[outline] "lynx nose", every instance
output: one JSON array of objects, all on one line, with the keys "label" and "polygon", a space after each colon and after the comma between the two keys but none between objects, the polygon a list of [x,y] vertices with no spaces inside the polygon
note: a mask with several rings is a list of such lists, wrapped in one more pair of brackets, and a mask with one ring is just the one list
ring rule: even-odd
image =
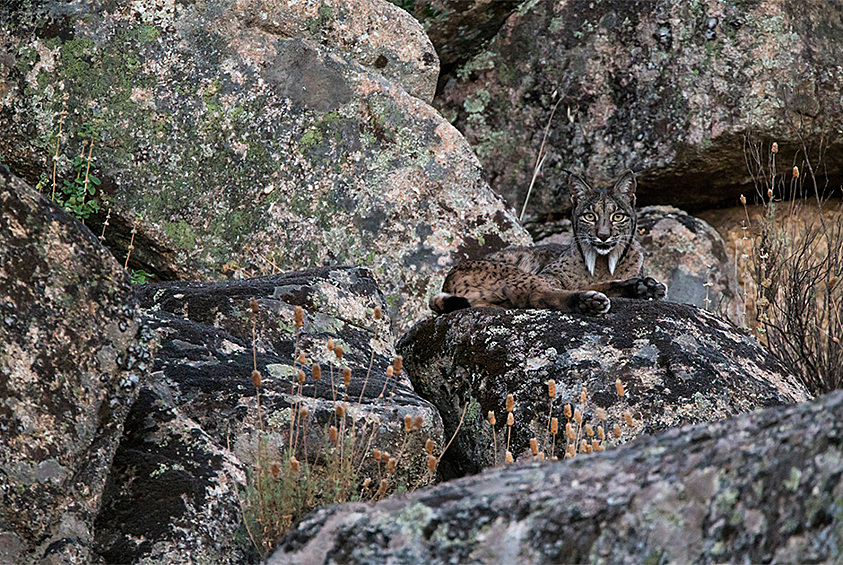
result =
[{"label": "lynx nose", "polygon": [[597,239],[602,243],[606,243],[611,237],[611,233],[608,229],[604,229],[602,228],[598,230],[597,235]]}]

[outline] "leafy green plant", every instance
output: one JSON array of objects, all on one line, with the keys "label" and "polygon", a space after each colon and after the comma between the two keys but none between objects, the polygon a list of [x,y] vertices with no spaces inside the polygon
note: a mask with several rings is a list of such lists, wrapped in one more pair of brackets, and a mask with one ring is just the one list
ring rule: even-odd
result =
[{"label": "leafy green plant", "polygon": [[83,221],[100,209],[98,200],[95,196],[97,188],[102,183],[96,176],[90,173],[91,157],[91,152],[93,145],[92,139],[89,145],[90,149],[86,158],[84,154],[84,145],[82,154],[76,156],[72,164],[72,169],[76,173],[73,179],[65,179],[61,188],[61,194],[56,196],[57,202],[73,215]]},{"label": "leafy green plant", "polygon": [[130,276],[130,280],[132,284],[146,284],[151,280],[154,275],[149,273],[142,269],[132,269]]}]

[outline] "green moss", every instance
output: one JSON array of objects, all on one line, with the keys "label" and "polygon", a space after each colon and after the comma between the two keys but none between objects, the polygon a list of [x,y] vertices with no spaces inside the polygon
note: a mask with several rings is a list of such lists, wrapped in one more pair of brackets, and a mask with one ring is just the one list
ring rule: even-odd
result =
[{"label": "green moss", "polygon": [[196,235],[192,226],[183,220],[177,222],[164,224],[164,232],[179,248],[189,250],[193,248],[196,243]]},{"label": "green moss", "polygon": [[312,128],[307,131],[300,137],[298,142],[300,147],[299,151],[304,155],[308,152],[317,144],[322,140],[322,134],[320,130],[316,128]]}]

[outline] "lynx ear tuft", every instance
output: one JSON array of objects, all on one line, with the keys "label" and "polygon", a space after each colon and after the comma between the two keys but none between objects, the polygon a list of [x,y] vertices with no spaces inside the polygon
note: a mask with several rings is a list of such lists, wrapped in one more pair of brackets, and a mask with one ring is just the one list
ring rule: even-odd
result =
[{"label": "lynx ear tuft", "polygon": [[613,193],[618,196],[624,196],[629,198],[632,206],[635,206],[636,199],[635,195],[635,191],[637,187],[637,183],[633,171],[627,170],[616,182],[613,188]]},{"label": "lynx ear tuft", "polygon": [[571,188],[571,196],[575,204],[579,201],[584,199],[588,193],[593,190],[586,182],[583,178],[569,171],[565,170],[568,175]]}]

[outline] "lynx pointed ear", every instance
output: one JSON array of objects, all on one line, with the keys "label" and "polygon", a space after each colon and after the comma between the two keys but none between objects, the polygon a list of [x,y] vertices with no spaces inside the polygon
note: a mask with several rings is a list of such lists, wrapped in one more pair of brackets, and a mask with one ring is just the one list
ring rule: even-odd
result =
[{"label": "lynx pointed ear", "polygon": [[625,196],[629,198],[632,206],[635,206],[636,199],[635,195],[635,191],[637,187],[637,184],[634,173],[630,170],[628,170],[617,180],[613,188],[613,192],[618,196]]},{"label": "lynx pointed ear", "polygon": [[592,191],[592,188],[579,176],[566,170],[569,176],[569,180],[571,188],[571,195],[574,202],[575,203],[585,198],[586,194]]}]

